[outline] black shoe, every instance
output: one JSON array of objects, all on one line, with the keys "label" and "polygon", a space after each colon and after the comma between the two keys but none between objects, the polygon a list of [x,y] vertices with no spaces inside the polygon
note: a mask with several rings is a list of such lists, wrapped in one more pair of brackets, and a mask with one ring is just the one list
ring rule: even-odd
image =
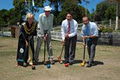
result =
[{"label": "black shoe", "polygon": [[88,68],[92,66],[91,64],[87,64],[86,68],[87,66]]},{"label": "black shoe", "polygon": [[91,65],[94,66],[96,65],[95,61],[92,61]]},{"label": "black shoe", "polygon": [[35,70],[36,69],[34,65],[32,66],[32,70]]},{"label": "black shoe", "polygon": [[74,63],[75,62],[70,62],[69,65],[73,65]]},{"label": "black shoe", "polygon": [[36,65],[38,64],[38,61],[33,61],[33,64]]},{"label": "black shoe", "polygon": [[89,62],[90,61],[85,62],[88,64]]}]

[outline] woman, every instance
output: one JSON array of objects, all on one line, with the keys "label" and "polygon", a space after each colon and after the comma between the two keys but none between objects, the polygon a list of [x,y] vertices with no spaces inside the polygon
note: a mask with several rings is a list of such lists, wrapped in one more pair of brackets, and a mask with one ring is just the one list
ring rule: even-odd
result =
[{"label": "woman", "polygon": [[[32,13],[28,13],[26,16],[26,22],[23,23],[21,28],[20,33],[18,46],[17,61],[19,62],[18,57],[19,59],[19,53],[24,52],[23,57],[23,62],[25,62],[26,64],[30,63],[28,64],[32,66],[32,69],[35,69],[35,67],[33,63],[34,57],[34,39],[33,38],[36,34],[36,24],[34,20],[34,15]],[[21,50],[21,46],[22,44],[23,48]],[[25,40],[22,42],[19,40],[21,40]],[[21,42],[21,44],[19,43]],[[17,64],[19,65],[19,63]]]}]

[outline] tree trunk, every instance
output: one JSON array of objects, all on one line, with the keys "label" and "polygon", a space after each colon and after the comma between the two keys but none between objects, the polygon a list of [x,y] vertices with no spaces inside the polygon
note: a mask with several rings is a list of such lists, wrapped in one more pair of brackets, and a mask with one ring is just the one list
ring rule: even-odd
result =
[{"label": "tree trunk", "polygon": [[120,29],[118,26],[119,26],[118,23],[119,19],[118,21],[119,15],[119,2],[115,2],[117,3],[116,8],[116,25],[115,30],[116,30]]}]

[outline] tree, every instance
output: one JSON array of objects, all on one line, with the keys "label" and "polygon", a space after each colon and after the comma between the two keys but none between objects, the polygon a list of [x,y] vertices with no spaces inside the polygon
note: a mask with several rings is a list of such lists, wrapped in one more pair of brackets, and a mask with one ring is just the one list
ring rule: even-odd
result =
[{"label": "tree", "polygon": [[95,20],[100,21],[104,20],[105,18],[105,12],[110,5],[111,4],[107,4],[109,3],[102,1],[104,2],[99,3],[96,8],[96,13]]},{"label": "tree", "polygon": [[97,21],[108,20],[110,19],[115,20],[115,16],[114,18],[115,14],[115,9],[116,11],[115,6],[115,4],[112,4],[108,2],[104,1],[100,3],[97,5],[96,11],[94,11],[91,15],[92,20],[96,21],[95,20]]},{"label": "tree", "polygon": [[[93,12],[91,16],[95,15],[93,16],[95,16],[95,20],[97,21],[101,21],[107,19],[107,20],[110,19],[115,20],[115,14],[116,16],[116,25],[115,30],[120,29],[119,27],[118,29],[118,19],[120,18],[120,14],[117,13],[120,13],[120,9],[119,11],[120,7],[119,4],[120,6],[120,0],[106,0],[102,2],[97,5],[96,10],[94,13]],[[116,6],[116,4],[117,4],[117,5]]]},{"label": "tree", "polygon": [[[116,9],[116,5],[117,4],[106,1],[102,1],[104,2],[99,3],[96,8],[96,11],[95,11],[91,14],[95,16],[95,20],[100,21],[107,19],[108,21],[110,19],[115,20]],[[120,6],[119,5],[119,7],[120,7]],[[119,11],[120,13],[120,10]],[[119,15],[120,17],[120,14]]]},{"label": "tree", "polygon": [[[52,4],[55,8],[55,14],[56,12],[55,16],[58,16],[59,11],[58,8],[62,8],[61,7],[66,0],[49,0],[51,6]],[[79,3],[81,3],[81,0],[73,0],[76,1]]]},{"label": "tree", "polygon": [[[66,0],[48,0],[50,3],[50,5],[54,6],[55,10],[52,11],[52,12],[54,15],[54,25],[56,25],[60,22],[58,22],[58,17],[59,13],[62,14],[64,13],[61,13],[61,8],[64,3]],[[81,3],[81,0],[74,0],[74,2],[77,1],[75,2]],[[61,21],[60,18],[59,20]],[[60,12],[59,10],[60,8]]]},{"label": "tree", "polygon": [[9,17],[8,10],[4,9],[0,10],[0,27],[6,27],[8,24]]},{"label": "tree", "polygon": [[4,27],[7,26],[5,20],[4,22],[3,18],[0,17],[0,27]]},{"label": "tree", "polygon": [[62,6],[62,10],[58,16],[58,21],[60,25],[63,19],[64,20],[66,17],[66,13],[68,12],[72,13],[74,19],[78,21],[79,22],[81,22],[82,17],[85,15],[85,13],[84,15],[85,10],[82,6],[78,5],[78,1],[76,0],[72,1],[74,0],[65,0],[65,1]]},{"label": "tree", "polygon": [[115,6],[112,6],[108,7],[108,8],[105,12],[105,19],[109,20],[110,19],[115,20],[116,11],[116,7]]},{"label": "tree", "polygon": [[[14,15],[16,16],[13,18],[13,22],[14,22],[14,20],[16,20],[17,19],[17,22],[19,21],[21,23],[23,22],[24,19],[25,19],[25,16],[27,12],[30,12],[34,14],[35,12],[38,12],[40,7],[43,7],[43,4],[45,0],[13,0],[13,5],[14,5]],[[32,4],[33,2],[32,1],[34,1],[34,3],[35,5]],[[15,18],[15,19],[14,19]]]}]

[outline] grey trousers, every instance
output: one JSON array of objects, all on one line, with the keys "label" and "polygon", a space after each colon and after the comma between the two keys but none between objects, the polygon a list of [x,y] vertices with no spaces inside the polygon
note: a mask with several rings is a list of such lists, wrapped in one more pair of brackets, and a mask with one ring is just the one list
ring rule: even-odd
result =
[{"label": "grey trousers", "polygon": [[96,48],[98,38],[94,38],[96,39],[90,39],[87,43],[87,47],[89,58],[89,64],[91,64],[94,60]]},{"label": "grey trousers", "polygon": [[[53,58],[52,48],[51,41],[51,34],[48,34],[46,41],[47,46],[48,58],[49,60]],[[43,40],[43,38],[42,37],[38,37],[37,40],[37,44],[36,51],[34,55],[35,61],[38,61],[39,59],[39,54]]]},{"label": "grey trousers", "polygon": [[41,48],[42,42],[42,37],[38,37],[37,40],[36,53],[35,51],[34,57],[35,61],[37,61],[38,63],[39,59],[39,52]]},{"label": "grey trousers", "polygon": [[77,35],[73,37],[65,40],[65,55],[64,53],[65,62],[74,62],[75,54],[76,47]]}]

